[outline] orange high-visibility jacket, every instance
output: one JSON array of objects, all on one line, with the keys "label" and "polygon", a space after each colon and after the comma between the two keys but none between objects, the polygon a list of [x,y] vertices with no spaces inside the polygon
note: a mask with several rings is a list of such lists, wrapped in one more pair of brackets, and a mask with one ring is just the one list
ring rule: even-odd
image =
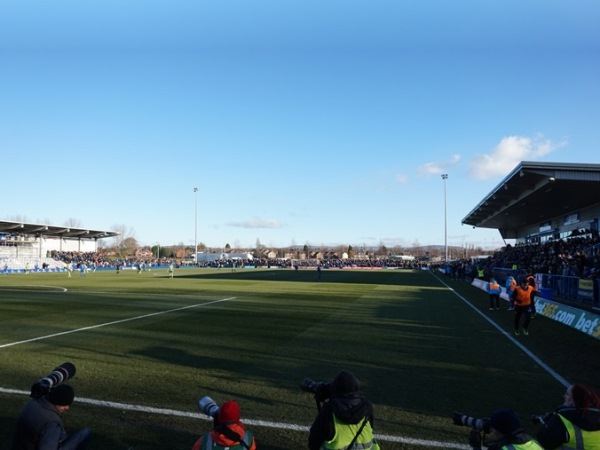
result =
[{"label": "orange high-visibility jacket", "polygon": [[516,306],[527,306],[531,305],[531,294],[534,290],[532,286],[528,285],[525,289],[520,285],[515,288],[513,294]]}]

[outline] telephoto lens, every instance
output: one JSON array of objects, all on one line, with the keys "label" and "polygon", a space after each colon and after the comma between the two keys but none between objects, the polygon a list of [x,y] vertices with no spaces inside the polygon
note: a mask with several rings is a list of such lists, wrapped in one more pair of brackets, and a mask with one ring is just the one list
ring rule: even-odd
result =
[{"label": "telephoto lens", "polygon": [[70,362],[66,362],[61,365],[57,367],[47,376],[40,381],[42,381],[47,383],[51,387],[62,383],[75,375],[76,369],[74,365]]},{"label": "telephoto lens", "polygon": [[76,372],[75,366],[69,362],[65,362],[53,370],[50,374],[33,384],[31,388],[31,392],[30,396],[33,398],[39,398],[47,394],[51,388],[64,382],[74,376]]},{"label": "telephoto lens", "polygon": [[486,434],[489,433],[489,419],[482,419],[473,417],[463,414],[459,412],[454,412],[452,417],[454,424],[469,427],[479,431],[484,431]]},{"label": "telephoto lens", "polygon": [[213,418],[217,417],[219,411],[219,407],[213,399],[208,396],[204,396],[198,400],[198,409],[203,413]]}]

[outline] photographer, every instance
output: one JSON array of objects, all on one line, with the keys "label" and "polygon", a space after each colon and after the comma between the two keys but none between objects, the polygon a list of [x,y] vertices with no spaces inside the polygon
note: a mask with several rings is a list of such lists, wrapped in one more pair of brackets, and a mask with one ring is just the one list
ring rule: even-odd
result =
[{"label": "photographer", "polygon": [[564,404],[553,412],[545,415],[532,417],[533,422],[543,424],[543,428],[537,433],[537,439],[545,449],[561,448],[584,449],[600,449],[600,397],[591,387],[577,383],[570,386],[564,395]]},{"label": "photographer", "polygon": [[84,449],[90,439],[91,433],[90,428],[84,428],[68,436],[65,429],[62,416],[65,411],[69,410],[74,398],[74,392],[72,387],[66,384],[59,384],[44,395],[33,397],[24,407],[18,419],[16,431],[11,450],[79,450]]},{"label": "photographer", "polygon": [[252,432],[246,429],[240,420],[240,408],[237,402],[231,401],[226,401],[219,408],[209,397],[205,397],[199,401],[199,407],[201,411],[213,417],[213,427],[210,432],[201,436],[192,447],[192,450],[256,450],[256,444]]},{"label": "photographer", "polygon": [[487,443],[488,450],[515,450],[522,449],[533,450],[542,448],[532,437],[524,433],[524,429],[521,426],[520,420],[516,413],[509,409],[502,408],[493,412],[487,425],[489,429],[491,441]]},{"label": "photographer", "polygon": [[[329,400],[322,399],[324,402],[317,415],[310,429],[308,444],[309,450],[328,449],[348,449],[359,448],[365,450],[379,450],[379,445],[374,441],[373,428],[373,409],[372,404],[358,393],[360,386],[359,380],[352,374],[346,371],[340,371],[331,384]],[[354,448],[354,442],[358,446]]]}]

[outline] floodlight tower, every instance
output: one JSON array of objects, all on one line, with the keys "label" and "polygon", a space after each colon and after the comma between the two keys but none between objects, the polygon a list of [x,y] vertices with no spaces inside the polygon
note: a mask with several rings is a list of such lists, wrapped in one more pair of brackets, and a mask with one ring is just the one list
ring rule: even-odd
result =
[{"label": "floodlight tower", "polygon": [[444,186],[444,225],[445,231],[444,229],[445,247],[445,261],[447,264],[448,256],[447,233],[447,211],[446,190],[446,181],[448,178],[448,174],[442,174],[441,176],[443,180]]},{"label": "floodlight tower", "polygon": [[197,262],[198,245],[197,242],[197,194],[198,188],[194,186],[195,200],[195,247],[194,260],[196,264]]}]

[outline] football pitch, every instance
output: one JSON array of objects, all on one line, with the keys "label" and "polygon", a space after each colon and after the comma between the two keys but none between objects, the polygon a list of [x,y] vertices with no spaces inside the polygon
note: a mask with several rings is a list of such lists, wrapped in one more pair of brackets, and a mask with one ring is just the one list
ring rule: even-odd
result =
[{"label": "football pitch", "polygon": [[69,381],[76,391],[75,405],[64,416],[68,428],[92,427],[91,450],[190,449],[199,435],[210,429],[211,422],[197,410],[197,398],[209,395],[219,404],[232,398],[240,403],[243,421],[254,431],[259,449],[306,449],[308,429],[317,412],[314,397],[298,387],[303,378],[330,382],[340,369],[350,370],[361,380],[361,391],[374,405],[376,434],[383,449],[467,448],[469,429],[451,424],[453,410],[484,418],[496,407],[516,409],[529,433],[537,431],[528,416],[552,410],[561,403],[566,383],[578,381],[596,386],[600,365],[597,340],[540,316],[532,320],[529,336],[512,336],[512,315],[503,303],[501,311],[488,311],[488,294],[462,281],[454,281],[430,271],[376,270],[324,270],[320,281],[314,269],[237,269],[177,269],[172,280],[164,269],[157,271],[96,272],[87,274],[37,273],[0,276],[0,402],[0,441],[9,449],[16,419],[33,383],[67,360],[75,365],[78,373]]}]

